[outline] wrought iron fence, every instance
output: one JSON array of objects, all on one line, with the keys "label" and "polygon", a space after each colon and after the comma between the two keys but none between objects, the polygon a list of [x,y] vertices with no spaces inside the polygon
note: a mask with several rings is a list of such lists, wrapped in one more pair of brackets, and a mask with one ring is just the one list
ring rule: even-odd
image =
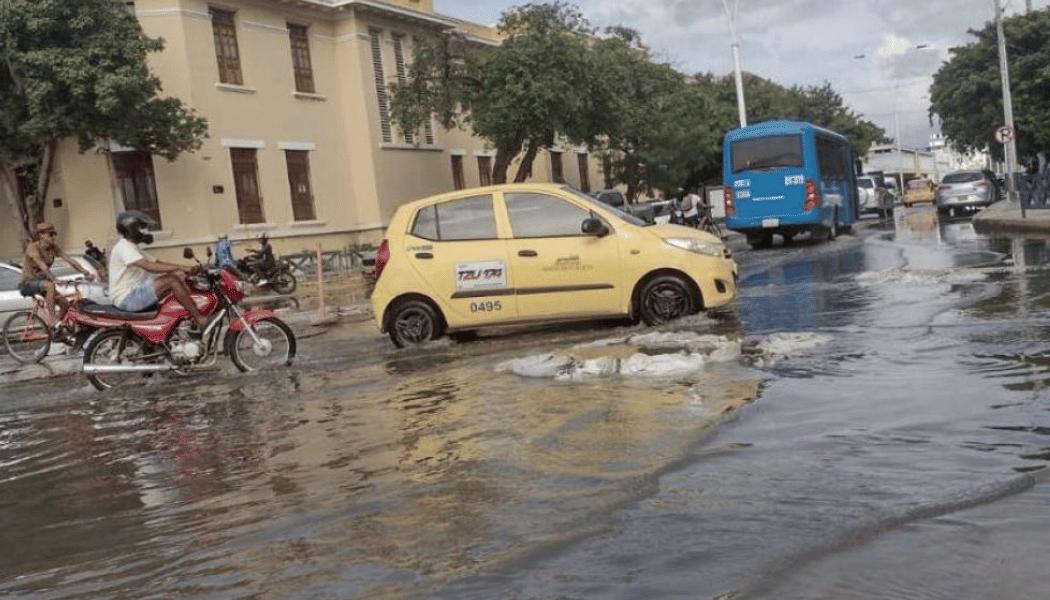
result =
[{"label": "wrought iron fence", "polygon": [[[324,274],[348,274],[357,272],[366,271],[374,264],[375,251],[367,248],[346,248],[341,250],[329,251],[322,251],[320,268]],[[298,276],[316,276],[318,268],[318,259],[316,251],[305,250],[298,253],[281,255],[278,260],[289,267],[292,272]]]}]

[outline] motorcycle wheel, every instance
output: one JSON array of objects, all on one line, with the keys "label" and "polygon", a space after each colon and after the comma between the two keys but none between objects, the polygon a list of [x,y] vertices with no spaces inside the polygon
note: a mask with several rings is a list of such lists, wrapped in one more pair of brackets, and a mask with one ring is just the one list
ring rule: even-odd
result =
[{"label": "motorcycle wheel", "polygon": [[50,330],[43,318],[31,310],[13,313],[4,323],[2,333],[5,348],[9,355],[17,362],[21,364],[39,363],[48,354],[52,339]]},{"label": "motorcycle wheel", "polygon": [[294,293],[297,288],[297,278],[287,269],[280,269],[271,281],[271,286],[273,290],[279,294],[286,295]]},{"label": "motorcycle wheel", "polygon": [[[90,340],[85,348],[83,361],[85,365],[117,365],[126,364],[135,358],[143,355],[144,348],[141,340],[134,336],[127,336],[123,330],[115,328],[101,331]],[[89,381],[97,390],[104,391],[123,384],[141,375],[133,373],[121,373],[119,374],[102,374],[86,375]]]},{"label": "motorcycle wheel", "polygon": [[291,365],[297,350],[296,336],[284,322],[272,317],[255,322],[252,326],[263,343],[257,346],[254,338],[246,329],[228,330],[224,342],[225,350],[236,367],[243,372],[251,372],[266,368]]}]

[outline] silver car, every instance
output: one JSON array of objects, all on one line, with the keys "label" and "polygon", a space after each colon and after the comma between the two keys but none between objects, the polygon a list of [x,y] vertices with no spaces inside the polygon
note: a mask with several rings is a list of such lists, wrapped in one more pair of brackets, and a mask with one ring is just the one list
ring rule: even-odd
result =
[{"label": "silver car", "polygon": [[995,202],[999,197],[998,183],[990,172],[978,170],[968,170],[955,172],[945,175],[936,193],[936,202],[938,211],[942,213],[955,212],[962,209],[974,209],[987,206]]}]

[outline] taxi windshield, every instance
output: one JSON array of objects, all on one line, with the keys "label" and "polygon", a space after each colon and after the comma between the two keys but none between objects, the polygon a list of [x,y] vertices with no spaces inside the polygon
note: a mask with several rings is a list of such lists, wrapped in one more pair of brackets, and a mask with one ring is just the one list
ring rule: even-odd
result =
[{"label": "taxi windshield", "polygon": [[604,211],[612,214],[624,221],[635,226],[645,227],[653,224],[634,216],[622,210],[604,203],[570,186],[566,185],[562,189],[573,194],[578,198],[585,200],[589,203],[600,208]]}]

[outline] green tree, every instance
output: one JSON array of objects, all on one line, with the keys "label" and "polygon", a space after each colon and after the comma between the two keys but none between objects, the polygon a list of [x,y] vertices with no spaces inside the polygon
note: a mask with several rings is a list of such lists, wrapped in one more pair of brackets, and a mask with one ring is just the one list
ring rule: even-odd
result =
[{"label": "green tree", "polygon": [[[67,138],[77,139],[81,152],[112,142],[158,154],[172,161],[183,152],[198,149],[207,131],[207,123],[175,98],[161,97],[161,82],[148,71],[146,54],[162,50],[163,40],[147,38],[123,0],[0,0],[0,172],[6,192],[19,219],[24,239],[29,239],[36,224],[41,221],[58,143]],[[35,176],[31,195],[21,199],[16,192],[15,167]]]},{"label": "green tree", "polygon": [[[951,49],[949,58],[936,73],[930,91],[931,101],[930,118],[939,117],[942,131],[955,148],[964,151],[978,151],[989,149],[998,160],[1003,160],[1003,146],[994,140],[994,130],[1004,122],[995,24],[989,21],[982,29],[969,31],[972,38],[969,44]],[[1006,18],[1004,24],[1010,60],[1014,112],[1019,156],[1024,160],[1050,147],[1050,74],[1050,8]]]},{"label": "green tree", "polygon": [[524,181],[530,176],[534,159],[540,150],[563,138],[573,143],[593,143],[598,135],[594,128],[603,105],[588,92],[594,78],[589,43],[592,29],[577,10],[561,2],[540,4],[527,4],[504,13],[498,26],[504,40],[497,48],[480,47],[454,31],[443,33],[436,37],[418,40],[408,78],[404,85],[395,85],[392,102],[392,119],[405,131],[416,131],[431,114],[446,128],[464,126],[491,143],[497,152],[493,167],[493,182],[506,183],[508,169],[517,157],[521,159],[514,181]]}]

